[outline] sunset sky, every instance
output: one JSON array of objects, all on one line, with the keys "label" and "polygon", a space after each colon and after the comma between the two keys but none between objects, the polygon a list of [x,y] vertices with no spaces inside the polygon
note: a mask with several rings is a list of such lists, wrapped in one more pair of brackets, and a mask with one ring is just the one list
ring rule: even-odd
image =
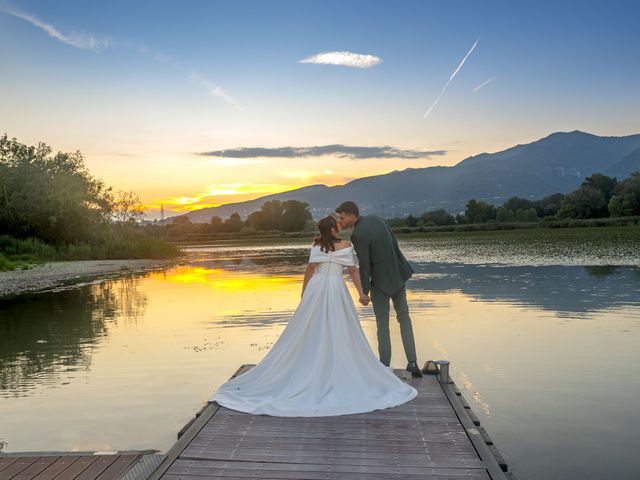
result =
[{"label": "sunset sky", "polygon": [[116,189],[136,191],[148,207],[148,218],[157,218],[159,205],[164,204],[165,215],[243,200],[316,183],[341,184],[352,179],[412,167],[455,164],[470,155],[530,142],[556,131],[581,130],[600,135],[640,134],[640,6],[635,2],[612,2],[416,1],[176,1],[172,2],[0,1],[0,131],[31,145],[41,140],[57,150],[83,152],[91,173]]}]

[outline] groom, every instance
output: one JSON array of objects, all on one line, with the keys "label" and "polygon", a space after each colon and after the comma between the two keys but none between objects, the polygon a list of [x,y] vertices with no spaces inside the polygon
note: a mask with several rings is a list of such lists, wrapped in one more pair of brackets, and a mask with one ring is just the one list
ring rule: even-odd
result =
[{"label": "groom", "polygon": [[389,366],[391,357],[391,345],[389,328],[390,298],[393,304],[400,327],[402,340],[408,362],[407,369],[415,377],[422,377],[422,373],[417,364],[416,352],[413,331],[406,298],[405,282],[412,276],[413,270],[398,247],[397,241],[390,228],[381,218],[371,215],[360,217],[357,205],[351,201],[345,201],[335,211],[339,216],[339,223],[342,228],[353,228],[351,240],[357,255],[364,294],[370,295],[376,319],[378,344],[380,360],[384,365]]}]

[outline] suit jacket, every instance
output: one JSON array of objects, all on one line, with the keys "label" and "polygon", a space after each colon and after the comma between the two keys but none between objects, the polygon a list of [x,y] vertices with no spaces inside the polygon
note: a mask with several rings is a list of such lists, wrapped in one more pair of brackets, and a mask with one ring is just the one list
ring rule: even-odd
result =
[{"label": "suit jacket", "polygon": [[407,280],[411,277],[414,271],[400,250],[394,234],[384,220],[376,216],[370,215],[359,218],[354,227],[351,238],[352,243],[357,254],[362,284],[365,294],[369,294],[370,288],[373,284],[381,291],[390,296],[402,288]]}]

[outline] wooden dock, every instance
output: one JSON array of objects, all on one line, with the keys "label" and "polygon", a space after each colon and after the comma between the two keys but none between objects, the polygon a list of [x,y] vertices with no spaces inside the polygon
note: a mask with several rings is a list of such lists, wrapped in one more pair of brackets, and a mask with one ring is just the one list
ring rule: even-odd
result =
[{"label": "wooden dock", "polygon": [[[378,479],[410,480],[417,479],[514,479],[506,464],[453,382],[449,380],[441,383],[435,374],[413,379],[406,371],[396,370],[396,374],[414,386],[420,394],[411,401],[398,407],[365,413],[328,417],[275,417],[249,414],[227,409],[214,402],[208,403],[180,433],[177,443],[168,451],[165,459],[151,475],[148,480],[190,480],[219,479],[230,480],[256,478],[275,480],[280,479],[329,480]],[[254,365],[243,365],[234,376],[241,374]]]},{"label": "wooden dock", "polygon": [[[134,452],[112,452],[108,453],[92,452],[37,452],[0,454],[0,480],[114,480],[123,479],[135,467],[141,467],[147,464],[157,468],[159,461],[149,463],[147,459],[154,456],[153,451]],[[151,471],[144,475],[144,469],[140,469],[145,479]],[[139,474],[132,478],[140,478]]]}]

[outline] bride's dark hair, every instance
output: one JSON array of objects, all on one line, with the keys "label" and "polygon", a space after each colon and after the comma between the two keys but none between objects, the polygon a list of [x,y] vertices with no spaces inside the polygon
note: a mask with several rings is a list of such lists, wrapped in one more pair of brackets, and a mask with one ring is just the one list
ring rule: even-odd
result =
[{"label": "bride's dark hair", "polygon": [[322,251],[324,252],[335,251],[334,243],[341,241],[335,236],[332,231],[333,228],[337,227],[337,220],[332,216],[327,216],[319,221],[318,224],[319,233],[314,240],[314,245],[320,245]]}]

